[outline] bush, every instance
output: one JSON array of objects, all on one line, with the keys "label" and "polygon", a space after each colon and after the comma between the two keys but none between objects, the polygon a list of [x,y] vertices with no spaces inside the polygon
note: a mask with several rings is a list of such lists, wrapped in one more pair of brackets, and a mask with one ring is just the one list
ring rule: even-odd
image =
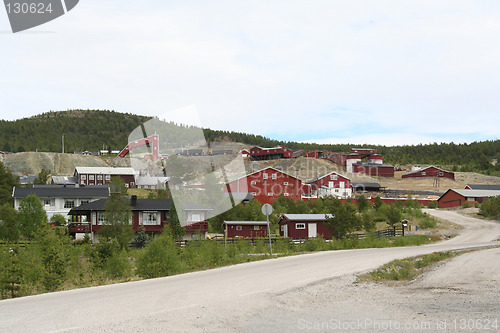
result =
[{"label": "bush", "polygon": [[461,206],[463,208],[468,208],[472,207],[471,203],[469,201],[465,201]]},{"label": "bush", "polygon": [[433,201],[429,203],[427,207],[427,208],[431,209],[435,209],[439,207],[437,206],[439,206],[437,201]]},{"label": "bush", "polygon": [[141,254],[137,259],[137,273],[144,278],[153,278],[171,275],[175,274],[181,271],[183,267],[180,257],[179,250],[172,235],[170,228],[166,227],[162,234],[160,236],[156,237],[149,243],[146,246]]},{"label": "bush", "polygon": [[496,219],[500,219],[500,197],[493,197],[486,201],[481,204],[480,210],[480,214],[485,217],[487,218]]},{"label": "bush", "polygon": [[437,224],[435,220],[427,215],[426,214],[422,222],[419,223],[420,228],[425,229],[429,229],[436,228],[437,226]]}]

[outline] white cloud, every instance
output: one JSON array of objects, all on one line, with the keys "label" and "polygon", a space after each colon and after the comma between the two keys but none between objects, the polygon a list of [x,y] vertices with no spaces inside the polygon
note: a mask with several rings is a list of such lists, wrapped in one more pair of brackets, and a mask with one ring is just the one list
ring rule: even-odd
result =
[{"label": "white cloud", "polygon": [[[196,105],[204,126],[260,134],[283,140],[302,140],[314,138],[375,139],[394,144],[405,142],[400,133],[415,140],[439,141],[442,136],[454,141],[498,138],[500,69],[500,10],[496,2],[416,1],[357,1],[353,2],[325,1],[308,2],[304,1],[245,2],[213,1],[208,3],[164,2],[159,1],[129,2],[87,0],[63,17],[37,29],[56,32],[48,34],[0,34],[3,50],[0,61],[5,66],[0,79],[0,117],[10,119],[55,110],[74,108],[103,108],[155,116],[189,105]],[[0,29],[8,30],[8,22],[0,20]]]}]

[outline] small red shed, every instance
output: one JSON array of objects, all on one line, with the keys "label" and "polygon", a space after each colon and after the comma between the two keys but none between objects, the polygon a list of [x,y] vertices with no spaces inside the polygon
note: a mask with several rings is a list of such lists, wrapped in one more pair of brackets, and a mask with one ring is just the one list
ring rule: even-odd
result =
[{"label": "small red shed", "polygon": [[225,232],[226,238],[245,237],[267,237],[267,221],[224,221],[223,224]]},{"label": "small red shed", "polygon": [[330,214],[282,214],[277,222],[280,226],[280,236],[294,238],[313,238],[321,235],[325,238],[331,238],[332,232],[326,225],[327,219],[333,216]]}]

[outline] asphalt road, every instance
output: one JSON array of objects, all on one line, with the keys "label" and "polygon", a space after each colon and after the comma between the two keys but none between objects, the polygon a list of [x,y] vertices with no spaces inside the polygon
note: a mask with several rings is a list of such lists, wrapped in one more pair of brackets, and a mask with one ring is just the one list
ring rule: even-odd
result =
[{"label": "asphalt road", "polygon": [[489,245],[500,245],[496,240],[500,238],[500,224],[463,216],[453,212],[429,210],[429,213],[464,226],[461,234],[453,239],[430,245],[415,247],[331,251],[280,258],[155,279],[105,286],[73,290],[0,301],[0,332],[145,332],[153,331],[172,332],[219,332],[234,331],[235,323],[246,320],[251,311],[265,307],[271,297],[296,292],[302,288],[334,278],[353,274],[375,268],[391,260],[432,252],[481,247]]}]

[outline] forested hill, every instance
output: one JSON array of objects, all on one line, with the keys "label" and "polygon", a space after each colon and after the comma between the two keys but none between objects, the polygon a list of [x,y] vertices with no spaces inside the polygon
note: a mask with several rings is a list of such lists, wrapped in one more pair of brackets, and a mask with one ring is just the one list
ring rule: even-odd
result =
[{"label": "forested hill", "polygon": [[[25,151],[40,151],[61,152],[61,137],[64,132],[65,138],[65,151],[69,152],[86,150],[95,151],[103,148],[110,149],[122,149],[128,142],[128,134],[142,123],[150,119],[148,117],[111,111],[93,110],[73,110],[58,112],[49,112],[37,116],[11,121],[0,120],[0,150],[16,152]],[[385,163],[398,164],[434,164],[450,166],[462,166],[461,171],[472,171],[493,169],[491,163],[495,159],[500,160],[500,140],[463,144],[448,143],[410,146],[398,146],[396,141],[393,147],[370,145],[360,146],[377,148],[379,153],[383,155]],[[341,145],[312,144],[274,140],[258,135],[228,131],[204,129],[206,139],[210,142],[218,140],[227,140],[266,147],[272,147],[278,145],[285,145],[292,149],[315,150],[326,150],[338,152],[348,152],[350,148],[359,146],[346,143]]]},{"label": "forested hill", "polygon": [[128,142],[129,133],[142,123],[151,118],[143,116],[108,111],[94,110],[71,110],[73,111],[50,112],[28,118],[11,121],[0,120],[0,150],[5,151],[20,152],[24,151],[61,152],[62,148],[62,135],[64,133],[65,151],[69,152],[86,150],[95,151],[103,148],[122,149]]}]

